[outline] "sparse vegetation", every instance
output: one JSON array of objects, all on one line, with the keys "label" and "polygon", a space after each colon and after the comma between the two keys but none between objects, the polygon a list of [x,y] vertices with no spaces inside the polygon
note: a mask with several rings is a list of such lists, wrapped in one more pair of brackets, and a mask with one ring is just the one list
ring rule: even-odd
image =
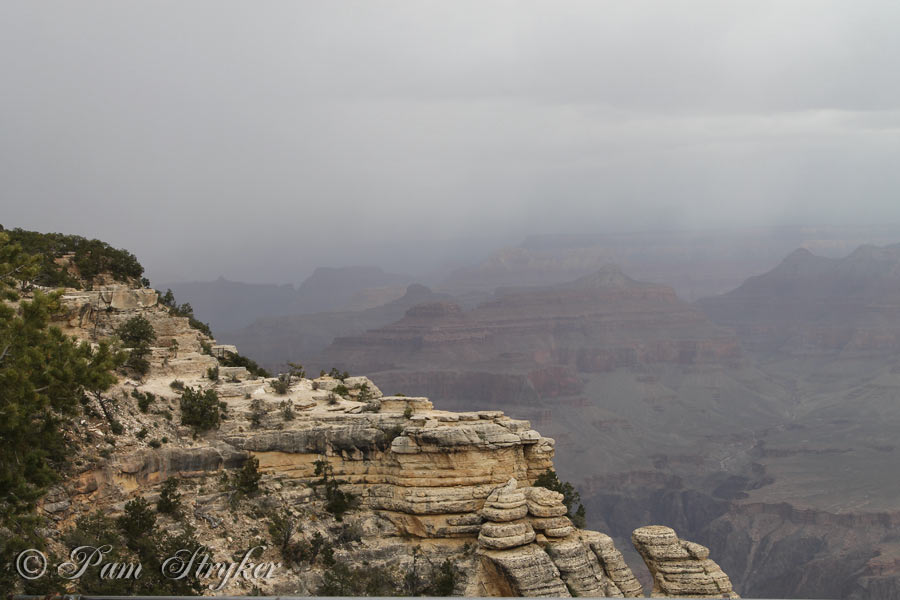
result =
[{"label": "sparse vegetation", "polygon": [[250,403],[251,415],[251,423],[253,427],[260,427],[268,411],[264,402],[261,398],[256,398]]},{"label": "sparse vegetation", "polygon": [[581,528],[585,528],[586,514],[584,506],[581,502],[580,495],[571,483],[560,481],[556,473],[553,469],[548,469],[535,480],[535,486],[544,487],[553,491],[560,492],[563,496],[563,501],[568,510],[568,516],[576,527]]},{"label": "sparse vegetation", "polygon": [[141,392],[135,389],[131,391],[131,396],[137,400],[139,410],[143,413],[148,413],[151,404],[155,401],[156,397],[152,392]]},{"label": "sparse vegetation", "polygon": [[214,366],[216,367],[211,367],[207,369],[206,375],[208,379],[215,382],[219,380],[219,366]]},{"label": "sparse vegetation", "polygon": [[157,502],[157,510],[159,513],[171,515],[176,517],[180,515],[182,509],[181,504],[181,495],[178,491],[179,480],[174,477],[170,477],[162,485],[159,499]]},{"label": "sparse vegetation", "polygon": [[413,409],[411,404],[407,403],[403,415],[405,419],[409,419],[412,417],[413,413]]},{"label": "sparse vegetation", "polygon": [[219,400],[215,390],[209,389],[203,391],[193,388],[186,388],[182,394],[180,401],[181,412],[181,424],[192,426],[198,432],[217,428],[222,418],[222,413],[227,405]]},{"label": "sparse vegetation", "polygon": [[149,370],[150,364],[146,357],[150,352],[150,345],[157,339],[154,330],[150,322],[140,314],[131,318],[117,328],[115,332],[126,348],[131,349],[124,366],[128,369],[141,376],[145,375]]},{"label": "sparse vegetation", "polygon": [[245,367],[251,376],[258,377],[268,378],[272,376],[267,370],[259,366],[256,362],[249,358],[233,352],[225,352],[224,356],[218,359],[222,366],[235,367]]},{"label": "sparse vegetation", "polygon": [[164,294],[158,291],[160,304],[168,308],[170,315],[188,318],[190,327],[196,329],[209,337],[213,337],[211,330],[208,324],[200,321],[195,317],[191,303],[186,303],[178,305],[170,288]]},{"label": "sparse vegetation", "polygon": [[237,498],[251,495],[258,491],[261,474],[259,470],[259,463],[258,459],[254,457],[249,457],[242,467],[236,474],[232,475],[229,481],[229,488],[236,493]]},{"label": "sparse vegetation", "polygon": [[296,417],[293,408],[293,403],[290,399],[286,399],[279,404],[279,409],[283,419],[286,421],[292,420]]},{"label": "sparse vegetation", "polygon": [[174,390],[176,390],[181,391],[185,389],[185,385],[183,381],[176,379],[171,382],[170,382],[169,386]]},{"label": "sparse vegetation", "polygon": [[332,378],[342,381],[342,382],[350,376],[347,371],[340,372],[337,368],[332,368],[328,374]]},{"label": "sparse vegetation", "polygon": [[353,494],[339,489],[339,481],[334,478],[333,469],[329,463],[323,459],[319,459],[314,464],[315,468],[314,475],[322,477],[316,484],[324,487],[326,503],[325,506],[326,511],[332,514],[337,521],[341,521],[345,513],[358,505],[358,498]]},{"label": "sparse vegetation", "polygon": [[270,385],[271,385],[274,392],[279,395],[284,395],[288,393],[290,389],[290,376],[285,374],[280,374],[276,380],[272,381]]}]

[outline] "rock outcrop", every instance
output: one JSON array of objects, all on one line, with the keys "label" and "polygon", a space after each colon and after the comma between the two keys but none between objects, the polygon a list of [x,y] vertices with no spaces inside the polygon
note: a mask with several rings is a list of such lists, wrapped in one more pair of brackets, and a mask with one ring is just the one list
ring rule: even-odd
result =
[{"label": "rock outcrop", "polygon": [[[84,439],[105,439],[109,445],[99,457],[94,447],[84,447],[73,475],[50,490],[38,507],[59,532],[49,545],[64,554],[63,532],[81,516],[98,509],[113,515],[121,513],[126,502],[136,497],[157,497],[162,483],[173,477],[190,484],[183,488],[182,500],[190,509],[167,526],[192,528],[215,552],[256,543],[275,513],[295,521],[304,543],[331,544],[331,560],[375,568],[386,574],[421,570],[416,558],[423,555],[430,566],[446,560],[455,574],[454,593],[472,595],[632,597],[642,595],[641,587],[607,535],[574,527],[561,494],[532,484],[552,467],[555,443],[532,428],[529,421],[511,418],[498,410],[455,412],[439,410],[425,397],[387,396],[367,377],[293,377],[281,388],[271,379],[255,378],[243,367],[225,367],[215,357],[236,351],[192,329],[186,318],[172,316],[151,290],[103,290],[65,294],[66,313],[59,322],[67,331],[89,341],[111,335],[119,325],[138,313],[149,320],[157,336],[150,373],[142,380],[124,380],[110,393],[119,398],[115,414],[121,433],[113,446],[102,421],[82,421]],[[227,416],[214,431],[203,433],[180,424],[179,389],[213,390]],[[314,594],[327,565],[309,563],[304,569],[285,570],[266,590],[278,594]],[[251,458],[261,471],[261,492],[239,512],[229,489],[230,471],[243,469]],[[417,311],[422,318],[460,315],[452,306],[436,305]],[[329,495],[339,491],[346,504],[342,521]],[[208,366],[219,366],[219,380],[207,378]],[[281,541],[281,553],[291,546],[290,538]],[[279,549],[271,547],[269,557],[277,560]],[[146,403],[139,410],[133,405],[136,398]],[[434,576],[433,566],[423,576]]]},{"label": "rock outcrop", "polygon": [[740,598],[733,590],[729,578],[714,561],[709,558],[709,549],[699,544],[678,539],[674,530],[668,527],[656,525],[643,527],[634,531],[632,537],[633,544],[646,563],[653,580],[652,597],[725,598]]}]

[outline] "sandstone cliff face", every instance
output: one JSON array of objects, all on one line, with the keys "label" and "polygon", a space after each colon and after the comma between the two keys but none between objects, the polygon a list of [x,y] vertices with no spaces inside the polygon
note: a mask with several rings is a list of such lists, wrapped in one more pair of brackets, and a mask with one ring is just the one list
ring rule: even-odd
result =
[{"label": "sandstone cliff face", "polygon": [[[284,395],[274,392],[272,380],[252,379],[243,368],[231,368],[227,377],[215,382],[204,377],[206,366],[217,359],[200,352],[200,342],[213,343],[156,304],[155,294],[147,290],[99,291],[65,296],[69,310],[61,324],[71,332],[94,340],[131,316],[141,313],[151,320],[159,340],[179,339],[177,358],[157,347],[150,376],[141,381],[123,380],[112,393],[118,400],[115,412],[125,431],[110,445],[81,445],[72,474],[47,494],[39,508],[54,525],[47,531],[52,548],[64,554],[63,533],[79,516],[98,509],[114,516],[122,511],[125,502],[140,495],[155,500],[162,483],[174,476],[181,480],[186,513],[183,520],[161,517],[168,528],[194,527],[200,540],[224,555],[260,542],[274,514],[286,514],[298,524],[294,539],[311,540],[316,535],[333,549],[333,561],[381,569],[400,578],[410,571],[424,578],[433,575],[433,566],[447,559],[456,573],[454,592],[461,595],[582,596],[630,597],[642,595],[642,588],[608,535],[573,527],[561,494],[533,486],[535,479],[553,465],[554,441],[533,430],[529,422],[508,417],[500,411],[449,412],[436,409],[425,397],[385,396],[365,377],[307,379],[296,376]],[[181,425],[176,393],[169,385],[175,375],[186,386],[215,390],[227,406],[227,418],[217,431],[199,435]],[[317,563],[282,569],[263,591],[274,594],[314,594],[329,565]],[[230,492],[219,484],[222,474],[242,467],[250,457],[257,458],[262,475],[260,494],[235,505]],[[341,490],[357,498],[359,503],[339,521],[328,511],[319,476],[324,465]],[[82,420],[79,435],[111,444],[103,419]],[[155,394],[155,403],[147,413],[136,408],[131,391]],[[235,579],[229,593],[253,592],[246,582]],[[275,562],[282,558],[272,542],[264,555]],[[286,401],[293,411],[290,419],[283,413]]]}]

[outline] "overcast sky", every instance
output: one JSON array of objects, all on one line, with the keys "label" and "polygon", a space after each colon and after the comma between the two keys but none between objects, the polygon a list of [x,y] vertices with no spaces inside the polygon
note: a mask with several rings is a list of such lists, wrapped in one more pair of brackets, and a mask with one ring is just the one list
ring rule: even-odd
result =
[{"label": "overcast sky", "polygon": [[220,275],[244,281],[297,282],[316,265],[365,264],[387,259],[389,252],[430,258],[427,241],[472,238],[459,249],[470,253],[539,233],[766,224],[900,221],[900,2],[809,1],[511,2],[500,1],[392,2],[63,1],[3,0],[0,4],[0,224],[94,236],[135,251],[155,280],[212,279]]}]

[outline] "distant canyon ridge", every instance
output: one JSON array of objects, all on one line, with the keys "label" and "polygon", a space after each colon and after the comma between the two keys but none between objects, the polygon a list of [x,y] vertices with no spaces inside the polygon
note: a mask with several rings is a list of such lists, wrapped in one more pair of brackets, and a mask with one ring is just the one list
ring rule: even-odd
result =
[{"label": "distant canyon ridge", "polygon": [[[385,391],[422,394],[452,410],[493,407],[529,420],[557,441],[557,467],[563,477],[577,483],[588,510],[588,524],[624,540],[640,523],[661,522],[710,547],[742,596],[892,598],[900,591],[900,548],[894,538],[900,514],[900,484],[883,477],[900,466],[895,434],[900,423],[900,245],[887,243],[852,245],[878,236],[831,236],[813,230],[801,244],[785,247],[794,237],[774,235],[738,238],[727,252],[725,238],[691,242],[670,253],[671,243],[643,246],[639,235],[616,267],[608,263],[595,241],[535,238],[435,283],[400,285],[380,306],[348,306],[363,288],[345,295],[339,310],[266,317],[217,337],[276,369],[287,360],[299,360],[311,370],[336,368],[366,373]],[[717,265],[700,284],[703,265]]]}]

